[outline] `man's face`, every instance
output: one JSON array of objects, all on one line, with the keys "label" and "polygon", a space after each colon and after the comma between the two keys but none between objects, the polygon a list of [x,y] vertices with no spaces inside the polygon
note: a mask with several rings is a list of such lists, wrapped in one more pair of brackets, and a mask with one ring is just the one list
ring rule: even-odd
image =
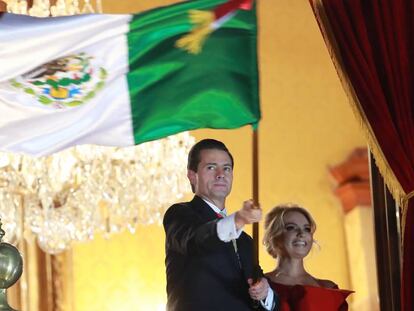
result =
[{"label": "man's face", "polygon": [[200,162],[198,165],[197,172],[188,169],[188,176],[190,183],[194,186],[195,194],[211,201],[218,206],[222,203],[231,191],[233,176],[232,162],[226,151],[215,149],[205,149],[200,152]]}]

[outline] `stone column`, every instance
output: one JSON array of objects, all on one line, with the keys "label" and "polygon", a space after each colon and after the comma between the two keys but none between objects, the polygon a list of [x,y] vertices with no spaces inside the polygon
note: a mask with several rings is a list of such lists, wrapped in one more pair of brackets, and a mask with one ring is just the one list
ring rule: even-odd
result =
[{"label": "stone column", "polygon": [[347,244],[348,261],[352,288],[355,292],[350,303],[351,310],[378,311],[379,309],[377,283],[375,250],[373,213],[370,189],[368,155],[366,148],[356,148],[344,162],[330,168],[330,172],[334,179],[336,185],[334,191],[335,194],[342,203],[344,214],[344,225]]}]

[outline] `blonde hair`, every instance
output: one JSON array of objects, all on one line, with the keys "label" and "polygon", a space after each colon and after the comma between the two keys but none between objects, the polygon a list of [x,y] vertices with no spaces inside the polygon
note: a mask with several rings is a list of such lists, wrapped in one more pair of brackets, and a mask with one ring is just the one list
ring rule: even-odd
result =
[{"label": "blonde hair", "polygon": [[284,215],[289,212],[298,212],[305,216],[309,222],[311,227],[311,233],[313,234],[316,230],[316,224],[310,213],[304,208],[296,204],[290,203],[276,205],[266,216],[265,221],[265,232],[263,240],[263,244],[265,245],[267,251],[273,258],[277,258],[283,252],[282,245],[281,246],[285,226],[284,219]]}]

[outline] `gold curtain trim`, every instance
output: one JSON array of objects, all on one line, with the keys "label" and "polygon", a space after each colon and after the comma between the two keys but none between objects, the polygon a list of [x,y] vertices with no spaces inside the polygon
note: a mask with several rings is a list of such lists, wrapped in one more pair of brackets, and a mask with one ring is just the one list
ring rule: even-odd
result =
[{"label": "gold curtain trim", "polygon": [[[344,90],[348,98],[350,105],[357,120],[361,127],[371,152],[372,152],[376,164],[389,190],[393,197],[400,206],[402,210],[402,228],[405,228],[406,215],[406,211],[409,199],[414,196],[414,191],[406,194],[391,168],[381,149],[370,124],[363,110],[358,98],[347,74],[341,56],[340,50],[333,34],[332,29],[325,11],[322,0],[311,0],[314,12],[324,37],[330,40],[325,40],[328,50],[335,67]],[[404,237],[404,230],[402,230],[402,240]]]},{"label": "gold curtain trim", "polygon": [[[402,209],[402,228],[404,229],[406,220],[408,203],[411,198],[414,197],[414,191],[412,191],[402,197],[400,205]],[[401,230],[403,231],[402,235],[404,238],[404,234],[405,230]]]}]

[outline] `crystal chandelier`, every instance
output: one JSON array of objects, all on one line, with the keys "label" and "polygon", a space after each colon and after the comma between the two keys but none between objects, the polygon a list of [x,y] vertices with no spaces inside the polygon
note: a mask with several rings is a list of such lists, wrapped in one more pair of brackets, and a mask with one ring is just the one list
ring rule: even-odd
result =
[{"label": "crystal chandelier", "polygon": [[[81,14],[91,13],[95,13],[95,10],[90,0],[83,0],[83,6],[82,10],[80,5],[79,0],[57,0],[54,5],[50,5],[50,0],[34,0],[32,5],[29,9],[27,0],[4,0],[7,6],[7,12],[11,13],[29,15],[38,17],[59,16]],[[98,13],[102,13],[102,5],[101,0],[96,0],[96,10]]]},{"label": "crystal chandelier", "polygon": [[39,158],[0,152],[0,217],[6,232],[5,240],[12,244],[31,235],[36,236],[39,246],[48,253],[56,254],[70,247],[73,241],[86,241],[92,239],[98,232],[108,237],[112,234],[127,230],[134,232],[138,224],[147,224],[160,223],[165,209],[190,191],[186,175],[186,161],[189,150],[194,143],[194,138],[187,133],[181,134],[127,148],[104,147],[84,145],[71,148],[47,157]]}]

